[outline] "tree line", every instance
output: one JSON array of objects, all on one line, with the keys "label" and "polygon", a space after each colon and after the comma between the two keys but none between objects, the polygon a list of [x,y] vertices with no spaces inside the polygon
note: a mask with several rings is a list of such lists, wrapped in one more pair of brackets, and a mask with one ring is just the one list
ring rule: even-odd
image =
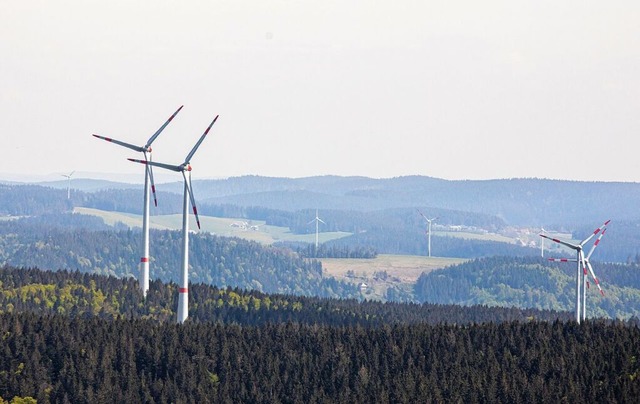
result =
[{"label": "tree line", "polygon": [[[260,290],[266,292],[342,297],[356,297],[358,292],[354,285],[322,278],[322,267],[319,261],[305,259],[287,248],[264,246],[258,243],[236,238],[220,237],[205,233],[191,235],[190,250],[190,279],[196,282]],[[51,269],[68,269],[122,277],[132,276],[137,277],[141,238],[140,230],[94,230],[79,226],[68,229],[25,220],[0,221],[0,264]],[[151,278],[178,282],[179,278],[181,233],[177,231],[151,230]],[[93,223],[95,218],[68,214],[69,222],[78,221]]]},{"label": "tree line", "polygon": [[[335,326],[379,326],[385,324],[447,323],[464,324],[492,322],[571,319],[570,313],[549,310],[521,309],[512,307],[494,308],[479,305],[471,307],[437,304],[412,304],[346,299],[309,297],[287,294],[266,294],[258,291],[227,287],[223,288],[199,283],[189,285],[189,322],[215,322],[257,325],[268,323],[293,322],[308,324],[323,324]],[[45,271],[34,268],[15,268],[6,266],[0,268],[0,312],[12,313],[31,312],[46,315],[61,314],[74,317],[84,317],[93,316],[109,320],[120,319],[144,319],[156,322],[171,322],[175,320],[175,309],[177,305],[178,285],[172,282],[166,283],[156,280],[152,281],[146,298],[142,296],[137,281],[132,278],[123,278],[72,271]]]}]

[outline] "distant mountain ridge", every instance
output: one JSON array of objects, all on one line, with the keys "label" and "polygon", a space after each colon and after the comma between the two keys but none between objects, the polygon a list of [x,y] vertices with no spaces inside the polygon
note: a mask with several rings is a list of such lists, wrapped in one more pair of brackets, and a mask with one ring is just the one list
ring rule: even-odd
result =
[{"label": "distant mountain ridge", "polygon": [[[592,225],[608,219],[638,220],[640,216],[636,208],[640,203],[640,183],[606,182],[587,182],[539,179],[451,180],[440,179],[426,176],[410,176],[380,179],[361,177],[322,176],[299,178],[287,178],[252,176],[243,176],[213,180],[194,180],[195,195],[201,204],[216,205],[228,204],[247,207],[254,206],[290,211],[309,209],[324,209],[366,211],[423,206],[480,213],[498,216],[511,225],[538,226]],[[92,192],[103,189],[127,189],[140,188],[140,184],[131,184],[85,179],[73,179],[72,188]],[[182,190],[182,182],[156,184],[159,191],[180,194]],[[67,182],[64,180],[39,184],[61,189],[66,188]]]},{"label": "distant mountain ridge", "polygon": [[[640,183],[588,182],[534,179],[480,180],[453,181],[421,176],[401,177],[386,179],[374,179],[362,177],[340,177],[332,176],[291,179],[260,177],[251,176],[217,180],[200,180],[194,185],[201,201],[208,204],[232,204],[242,206],[258,206],[283,210],[322,209],[339,209],[363,211],[424,206],[496,215],[504,219],[508,224],[526,226],[598,223],[609,218],[631,220],[640,218],[640,214],[635,207],[640,205]],[[164,184],[162,190],[178,193],[180,184]]]}]

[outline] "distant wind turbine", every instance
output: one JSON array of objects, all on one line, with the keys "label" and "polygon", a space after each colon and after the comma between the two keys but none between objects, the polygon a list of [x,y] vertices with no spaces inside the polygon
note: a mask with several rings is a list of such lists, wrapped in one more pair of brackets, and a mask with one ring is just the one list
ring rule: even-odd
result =
[{"label": "distant wind turbine", "polygon": [[316,215],[314,219],[307,223],[308,224],[312,224],[315,220],[316,225],[315,236],[315,250],[317,256],[318,247],[319,243],[319,223],[327,224],[319,218],[318,214],[318,210],[316,210]]},{"label": "distant wind turbine", "polygon": [[[152,168],[149,164],[145,170],[144,196],[143,215],[143,230],[142,255],[140,261],[140,272],[139,285],[144,296],[146,297],[149,287],[149,193],[149,187],[153,194],[155,207],[157,207],[157,200]],[[144,146],[138,146],[113,139],[93,134],[94,137],[122,146],[135,151],[143,153],[145,161],[152,161],[152,152],[151,145],[165,128],[181,110],[184,106],[180,106],[169,118],[149,139]]]},{"label": "distant wind turbine", "polygon": [[428,224],[427,234],[428,238],[428,256],[431,257],[431,228],[432,222],[438,219],[438,217],[435,217],[430,219],[425,216],[419,209],[418,213],[425,219]]},{"label": "distant wind turbine", "polygon": [[[581,271],[586,273],[586,268],[582,271],[581,270],[584,264],[585,266],[583,249],[584,245],[595,236],[605,229],[610,222],[608,219],[603,225],[598,228],[588,237],[577,244],[540,234],[541,237],[546,238],[570,248],[577,252],[575,262],[577,262],[576,283],[576,303],[575,314],[577,323],[580,323],[582,311],[581,308]],[[569,261],[574,262],[574,259]]]},{"label": "distant wind turbine", "polygon": [[179,296],[177,312],[177,323],[182,325],[188,316],[188,269],[189,253],[188,249],[189,243],[189,226],[188,207],[190,201],[198,228],[200,228],[200,223],[192,188],[191,175],[192,168],[190,164],[191,159],[218,118],[218,116],[216,116],[187,156],[182,164],[178,165],[174,165],[143,160],[129,159],[131,161],[136,162],[150,166],[154,166],[173,171],[182,173],[184,182],[183,201],[183,209],[182,232],[183,241],[182,246],[182,268],[179,289]]},{"label": "distant wind turbine", "polygon": [[[544,257],[544,238],[541,237],[541,257]],[[541,232],[542,234],[546,233],[546,230],[543,228],[541,228]]]},{"label": "distant wind turbine", "polygon": [[72,176],[75,172],[75,170],[68,174],[60,174],[64,177],[68,179],[68,190],[67,188],[68,194],[68,199],[70,199],[70,192],[71,178]]}]

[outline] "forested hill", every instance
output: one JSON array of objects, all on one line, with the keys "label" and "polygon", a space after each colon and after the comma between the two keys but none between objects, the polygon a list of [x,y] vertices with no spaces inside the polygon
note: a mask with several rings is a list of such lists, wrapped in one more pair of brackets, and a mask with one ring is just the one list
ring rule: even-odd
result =
[{"label": "forested hill", "polygon": [[[189,322],[221,322],[227,324],[257,325],[266,323],[287,322],[341,326],[359,325],[365,327],[387,324],[443,323],[462,324],[493,322],[570,319],[570,313],[545,310],[506,308],[490,308],[485,306],[465,307],[450,305],[384,303],[373,301],[358,302],[354,299],[339,299],[267,294],[235,288],[222,288],[201,284],[190,284]],[[147,297],[143,298],[136,281],[131,278],[117,278],[108,276],[65,271],[44,271],[37,269],[5,267],[0,268],[0,312],[30,312],[44,314],[63,314],[75,317],[97,316],[106,319],[131,318],[141,318],[159,322],[174,322],[178,293],[176,284],[152,281]]]},{"label": "forested hill", "polygon": [[109,402],[184,402],[399,403],[477,403],[636,402],[640,394],[640,365],[637,359],[640,348],[640,330],[636,327],[598,323],[502,323],[459,327],[447,325],[387,325],[374,329],[283,323],[252,327],[216,324],[154,325],[140,320],[107,322],[96,319],[74,319],[26,314],[0,314],[0,397],[35,397],[40,402],[80,403]]},{"label": "forested hill", "polygon": [[[568,311],[575,310],[575,263],[553,263],[540,258],[528,257],[490,257],[470,261],[465,263],[421,275],[415,286],[415,295],[418,301],[440,304],[483,305],[509,307],[513,306]],[[636,263],[628,264],[619,264],[591,262],[605,294],[603,298],[591,278],[587,298],[587,316],[618,318],[640,317],[640,265]]]},{"label": "forested hill", "polygon": [[99,402],[330,402],[368,403],[375,402],[585,402],[591,400],[606,402],[633,402],[640,394],[640,330],[637,324],[612,322],[535,321],[557,317],[568,319],[569,313],[498,308],[437,305],[391,304],[273,295],[200,285],[190,285],[191,312],[186,324],[174,325],[177,285],[153,282],[145,301],[134,280],[62,271],[56,272],[0,267],[0,398],[35,398],[39,402],[86,403]]},{"label": "forested hill", "polygon": [[[299,294],[332,297],[356,297],[359,293],[356,286],[322,277],[321,262],[302,259],[288,248],[267,247],[257,243],[235,238],[225,238],[202,233],[190,236],[190,281],[222,286],[231,286],[273,293]],[[139,231],[123,230],[84,230],[79,222],[68,231],[59,226],[49,226],[27,220],[0,222],[0,264],[42,268],[52,270],[65,269],[123,277],[132,276],[137,278],[141,235]],[[181,235],[180,231],[151,231],[151,278],[166,281],[179,281]],[[79,215],[70,215],[69,221],[88,221],[88,227],[95,224],[95,218]]]}]

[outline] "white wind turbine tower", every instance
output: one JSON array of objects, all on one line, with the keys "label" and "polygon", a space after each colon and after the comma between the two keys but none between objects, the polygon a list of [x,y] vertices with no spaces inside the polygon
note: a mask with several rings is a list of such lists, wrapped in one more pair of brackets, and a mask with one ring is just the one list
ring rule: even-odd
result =
[{"label": "white wind turbine tower", "polygon": [[200,228],[200,223],[199,219],[191,182],[191,174],[192,168],[190,164],[191,159],[219,116],[216,116],[187,156],[182,164],[178,165],[172,165],[144,160],[128,159],[131,161],[141,163],[150,166],[154,166],[173,171],[182,173],[184,181],[183,206],[182,234],[183,238],[182,249],[182,268],[179,289],[179,296],[177,312],[177,323],[181,324],[188,318],[188,269],[189,253],[188,249],[189,241],[189,219],[188,214],[189,199],[191,204],[198,228]]},{"label": "white wind turbine tower", "polygon": [[[594,243],[586,257],[582,254],[581,264],[583,271],[582,308],[582,320],[586,320],[586,294],[589,287],[587,269],[588,269],[592,277],[602,296],[604,296],[604,292],[602,289],[590,263],[590,258],[607,230],[605,226],[600,234]],[[549,258],[549,261],[556,262],[576,262],[576,259],[558,258]]]},{"label": "white wind turbine tower", "polygon": [[430,219],[425,216],[420,210],[418,210],[419,214],[427,221],[428,225],[427,235],[428,237],[428,256],[431,257],[431,228],[432,222],[438,219],[438,217],[435,217]]},{"label": "white wind turbine tower", "polygon": [[319,218],[318,214],[318,210],[316,208],[316,215],[314,219],[307,223],[308,224],[312,224],[315,220],[316,225],[315,236],[315,250],[317,256],[318,245],[319,243],[319,224],[320,222],[324,224],[327,224]]},{"label": "white wind turbine tower", "polygon": [[577,262],[576,283],[576,307],[575,314],[577,323],[580,323],[581,315],[581,268],[583,264],[583,257],[584,259],[583,249],[584,245],[592,238],[603,230],[611,222],[608,219],[603,225],[598,228],[587,238],[577,244],[540,234],[541,237],[546,238],[558,243],[566,246],[576,251],[576,257],[575,262]]},{"label": "white wind turbine tower", "polygon": [[[544,257],[544,238],[541,238],[541,257]],[[546,233],[546,230],[543,228],[541,228],[541,233]]]},{"label": "white wind turbine tower", "polygon": [[[157,201],[152,167],[148,165],[145,169],[144,196],[143,215],[143,228],[142,255],[140,261],[140,266],[139,285],[144,296],[146,297],[149,287],[149,193],[150,187],[153,194],[155,207],[157,207]],[[180,111],[184,106],[180,106],[169,118],[149,139],[144,146],[138,146],[113,139],[93,134],[94,137],[122,146],[135,151],[143,153],[145,161],[152,159],[152,152],[151,145],[158,136]]]},{"label": "white wind turbine tower", "polygon": [[72,176],[75,172],[75,170],[68,174],[60,174],[64,177],[68,179],[68,185],[67,189],[68,193],[68,199],[70,199],[70,192],[71,178]]}]

